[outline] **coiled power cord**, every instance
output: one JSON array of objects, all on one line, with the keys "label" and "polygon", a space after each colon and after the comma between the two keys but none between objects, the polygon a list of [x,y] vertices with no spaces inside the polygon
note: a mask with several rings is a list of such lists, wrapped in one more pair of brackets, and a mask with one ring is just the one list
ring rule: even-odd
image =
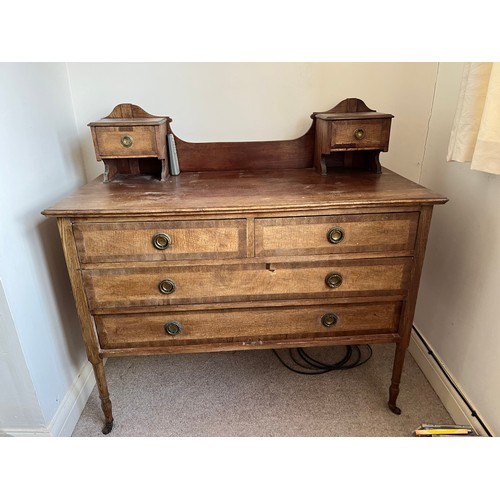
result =
[{"label": "coiled power cord", "polygon": [[331,363],[322,362],[314,358],[302,348],[288,349],[289,356],[291,360],[290,364],[286,362],[274,348],[273,351],[280,362],[288,369],[296,373],[306,375],[318,375],[330,372],[336,370],[342,370],[354,368],[362,365],[370,359],[373,353],[372,348],[368,345],[348,345],[344,346],[346,350],[343,358],[338,361]]}]

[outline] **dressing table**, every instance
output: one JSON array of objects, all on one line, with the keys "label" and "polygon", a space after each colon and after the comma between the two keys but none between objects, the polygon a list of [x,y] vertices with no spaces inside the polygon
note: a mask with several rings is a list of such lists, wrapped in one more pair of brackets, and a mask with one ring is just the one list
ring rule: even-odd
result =
[{"label": "dressing table", "polygon": [[[113,418],[103,359],[115,356],[153,355],[195,352],[387,343],[396,347],[388,401],[389,408],[398,415],[401,411],[396,404],[404,360],[409,341],[433,205],[446,203],[447,199],[381,166],[377,157],[388,148],[392,115],[372,111],[359,99],[346,99],[327,112],[311,114],[312,126],[304,136],[290,141],[215,143],[188,143],[173,134],[170,117],[156,117],[131,104],[119,104],[107,118],[90,124],[97,158],[106,162],[105,173],[42,213],[57,220],[88,357],[93,366],[104,415],[104,434],[112,430]],[[170,165],[177,160],[181,174],[171,175]],[[168,135],[176,149],[169,148]]]}]

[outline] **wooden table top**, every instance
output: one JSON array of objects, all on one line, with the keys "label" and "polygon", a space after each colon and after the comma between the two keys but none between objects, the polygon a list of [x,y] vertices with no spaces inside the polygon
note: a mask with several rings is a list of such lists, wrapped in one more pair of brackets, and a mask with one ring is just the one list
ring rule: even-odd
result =
[{"label": "wooden table top", "polygon": [[104,184],[100,176],[43,212],[46,216],[61,217],[144,215],[207,214],[282,210],[358,208],[386,205],[446,204],[447,198],[433,192],[383,167],[382,174],[355,171],[333,172],[323,177],[311,169],[279,169],[267,171],[228,171],[184,172],[177,176],[171,176],[164,182],[148,177],[126,177]]}]

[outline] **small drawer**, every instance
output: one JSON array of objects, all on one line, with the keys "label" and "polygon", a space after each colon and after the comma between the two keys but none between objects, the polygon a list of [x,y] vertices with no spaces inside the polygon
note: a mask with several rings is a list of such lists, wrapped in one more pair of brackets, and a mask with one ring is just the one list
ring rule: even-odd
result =
[{"label": "small drawer", "polygon": [[390,118],[378,118],[380,119],[358,120],[340,120],[331,122],[331,140],[330,145],[332,151],[348,149],[373,149],[387,151],[389,146],[390,128],[391,122]]},{"label": "small drawer", "polygon": [[113,223],[74,223],[73,229],[80,260],[83,263],[140,261],[159,261],[187,259],[237,258],[246,257],[246,219],[232,219],[228,220],[145,222]]},{"label": "small drawer", "polygon": [[151,126],[115,127],[95,127],[96,141],[96,151],[101,158],[127,157],[158,157],[158,150],[155,131],[155,127]]},{"label": "small drawer", "polygon": [[403,213],[332,216],[275,218],[263,218],[255,220],[255,242],[256,256],[261,257],[269,256],[331,254],[357,252],[380,252],[412,250],[415,243],[419,214],[415,212]]},{"label": "small drawer", "polygon": [[90,269],[82,272],[90,307],[94,310],[123,307],[154,306],[183,304],[290,299],[386,295],[407,293],[412,258],[396,258],[331,261],[234,264],[223,266],[211,265],[169,266],[149,268],[136,268]]},{"label": "small drawer", "polygon": [[202,311],[181,311],[165,313],[107,315],[97,315],[95,319],[100,343],[102,349],[145,347],[160,347],[193,344],[228,343],[248,343],[253,345],[262,341],[304,339],[324,339],[348,336],[363,336],[379,334],[397,334],[401,315],[401,302],[385,302],[384,303],[332,304],[301,307],[280,307]]}]

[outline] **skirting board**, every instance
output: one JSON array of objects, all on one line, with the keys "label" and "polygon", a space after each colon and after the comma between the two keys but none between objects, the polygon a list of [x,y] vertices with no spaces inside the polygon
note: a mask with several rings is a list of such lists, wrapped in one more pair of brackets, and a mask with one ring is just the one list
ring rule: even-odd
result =
[{"label": "skirting board", "polygon": [[89,362],[85,362],[74,381],[72,385],[64,397],[49,426],[49,432],[51,436],[64,437],[71,437],[77,423],[91,393],[96,383],[92,366]]},{"label": "skirting board", "polygon": [[78,373],[47,428],[25,429],[2,429],[0,437],[8,436],[15,437],[69,437],[71,436],[90,395],[95,385],[95,379],[92,366],[89,362],[85,362]]},{"label": "skirting board", "polygon": [[421,370],[456,424],[467,424],[472,426],[478,435],[487,436],[485,429],[480,424],[476,418],[472,415],[471,411],[463,399],[444,374],[434,357],[430,355],[427,348],[413,330],[408,350]]}]

